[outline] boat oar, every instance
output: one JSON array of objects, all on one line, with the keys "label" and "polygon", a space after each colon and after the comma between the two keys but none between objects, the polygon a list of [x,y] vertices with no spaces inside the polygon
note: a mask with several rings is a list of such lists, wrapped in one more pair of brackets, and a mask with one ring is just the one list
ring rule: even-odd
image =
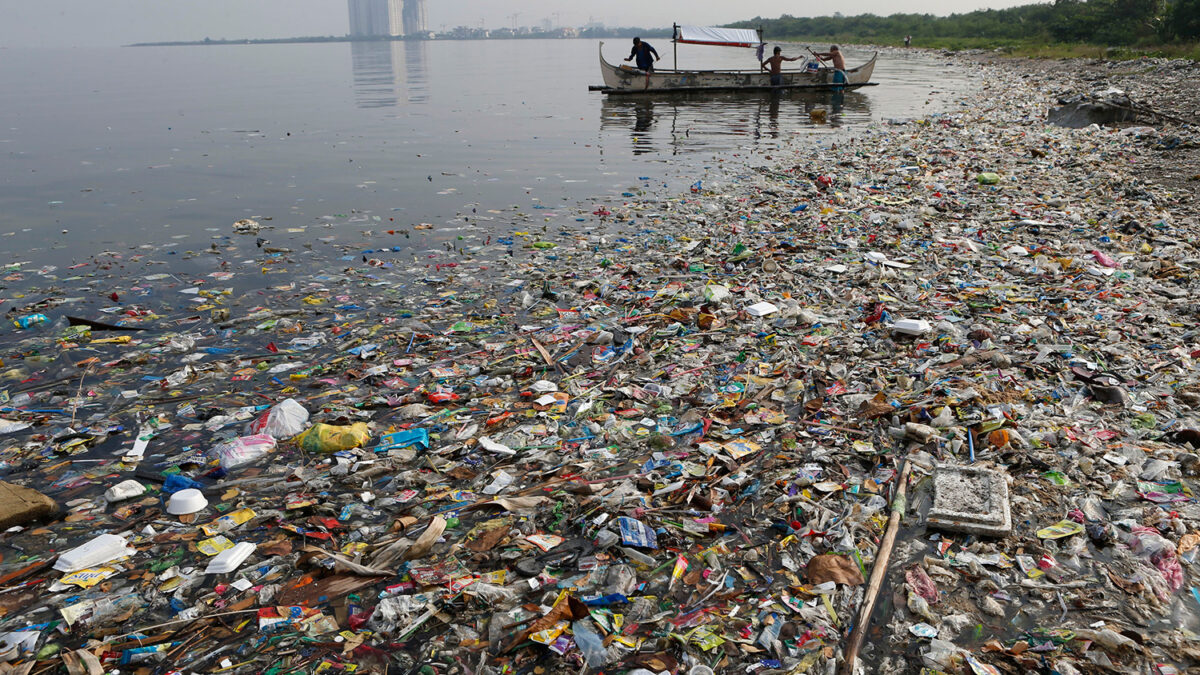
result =
[{"label": "boat oar", "polygon": [[822,66],[828,67],[824,60],[814,51],[809,47],[806,46],[807,51],[815,57]]}]

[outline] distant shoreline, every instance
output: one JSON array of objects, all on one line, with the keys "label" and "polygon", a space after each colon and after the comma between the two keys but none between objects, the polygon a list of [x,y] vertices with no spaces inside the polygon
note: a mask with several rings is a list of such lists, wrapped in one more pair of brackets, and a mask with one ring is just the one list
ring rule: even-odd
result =
[{"label": "distant shoreline", "polygon": [[481,36],[451,34],[416,37],[403,36],[373,37],[338,36],[320,36],[281,38],[258,38],[181,41],[144,42],[122,45],[126,47],[201,46],[217,46],[259,44],[296,44],[319,43],[368,42],[418,42],[448,40],[503,40],[526,39],[585,39],[625,37],[636,34],[642,34],[655,38],[670,34],[670,29],[616,28],[600,30],[588,30],[576,35],[565,35],[549,32],[538,32]]}]

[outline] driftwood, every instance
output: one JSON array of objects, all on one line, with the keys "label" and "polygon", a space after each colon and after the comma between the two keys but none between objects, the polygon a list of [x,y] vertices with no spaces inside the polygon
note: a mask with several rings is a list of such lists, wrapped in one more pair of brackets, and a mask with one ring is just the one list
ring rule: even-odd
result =
[{"label": "driftwood", "polygon": [[843,675],[854,675],[858,654],[869,626],[872,613],[887,570],[890,557],[898,530],[906,508],[907,481],[911,471],[911,463],[906,461],[899,478],[885,534],[880,544],[868,585],[847,649],[843,670]]},{"label": "driftwood", "polygon": [[1142,104],[1134,103],[1129,107],[1113,104],[1113,107],[1125,109],[1140,114],[1147,114],[1180,124],[1189,125],[1196,125],[1197,121],[1189,121],[1179,117],[1157,111]]}]

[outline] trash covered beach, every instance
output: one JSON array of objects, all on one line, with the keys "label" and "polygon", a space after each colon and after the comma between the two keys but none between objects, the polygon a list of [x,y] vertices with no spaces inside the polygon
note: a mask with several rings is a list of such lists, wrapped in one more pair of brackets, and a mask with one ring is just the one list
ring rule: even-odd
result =
[{"label": "trash covered beach", "polygon": [[[451,223],[398,227],[384,218],[368,221],[359,246],[281,243],[286,218],[233,219],[219,244],[184,255],[213,258],[215,271],[199,276],[109,250],[68,268],[5,261],[0,397],[0,673],[611,673],[1058,672],[1184,673],[1200,658],[1200,584],[1190,578],[1200,546],[1200,512],[1192,482],[1200,472],[1200,333],[1196,328],[1197,212],[1188,171],[1200,134],[1164,105],[1196,66],[1148,60],[1137,65],[1159,89],[1128,92],[1142,113],[1109,126],[1052,127],[1047,113],[1083,99],[1112,102],[1112,78],[1084,69],[1049,79],[1027,64],[975,63],[980,86],[951,109],[784,147],[748,161],[712,163],[684,193],[635,177],[626,192],[544,212],[498,207]],[[429,242],[416,257],[397,255],[399,238]]]}]

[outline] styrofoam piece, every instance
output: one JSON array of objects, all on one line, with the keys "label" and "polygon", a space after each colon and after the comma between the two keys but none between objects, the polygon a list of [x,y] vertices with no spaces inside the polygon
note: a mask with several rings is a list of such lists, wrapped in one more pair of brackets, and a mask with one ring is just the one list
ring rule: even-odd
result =
[{"label": "styrofoam piece", "polygon": [[779,311],[779,308],[775,305],[769,302],[763,301],[746,307],[745,311],[751,316],[760,317],[768,315]]},{"label": "styrofoam piece", "polygon": [[99,535],[86,543],[61,554],[55,564],[54,569],[61,572],[70,573],[133,555],[136,551],[130,547],[125,539],[117,535],[107,533]]},{"label": "styrofoam piece", "polygon": [[190,487],[189,489],[181,490],[173,494],[168,501],[167,506],[167,513],[174,515],[182,515],[195,513],[203,509],[208,505],[208,501],[200,491]]},{"label": "styrofoam piece", "polygon": [[978,467],[940,464],[934,474],[934,502],[928,513],[928,526],[933,529],[987,536],[1007,536],[1013,531],[1007,481],[1004,474],[998,471]]},{"label": "styrofoam piece", "polygon": [[928,333],[932,330],[932,326],[927,321],[923,320],[900,319],[894,322],[891,327],[893,331],[909,335],[922,335]]},{"label": "styrofoam piece", "polygon": [[256,549],[256,544],[249,542],[240,542],[232,547],[224,550],[217,554],[210,562],[205,570],[205,574],[221,574],[236,571]]}]

